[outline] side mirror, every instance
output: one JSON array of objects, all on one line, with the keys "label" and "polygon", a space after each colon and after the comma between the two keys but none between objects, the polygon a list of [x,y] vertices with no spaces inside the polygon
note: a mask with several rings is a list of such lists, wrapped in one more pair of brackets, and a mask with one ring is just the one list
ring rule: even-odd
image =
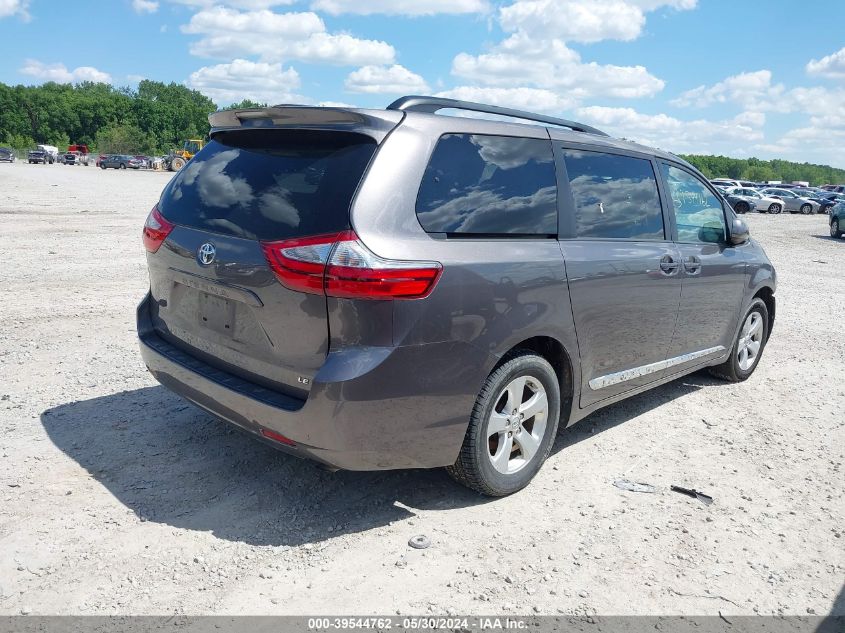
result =
[{"label": "side mirror", "polygon": [[748,241],[750,237],[750,232],[748,226],[742,219],[735,217],[732,221],[729,233],[730,235],[729,240],[731,244],[736,245],[742,244]]}]

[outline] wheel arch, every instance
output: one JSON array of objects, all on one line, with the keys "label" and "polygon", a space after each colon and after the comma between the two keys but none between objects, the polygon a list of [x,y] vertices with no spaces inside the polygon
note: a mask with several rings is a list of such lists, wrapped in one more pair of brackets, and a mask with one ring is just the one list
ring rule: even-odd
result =
[{"label": "wheel arch", "polygon": [[765,303],[768,314],[768,337],[771,336],[776,314],[776,301],[774,295],[774,290],[769,286],[764,285],[757,290],[752,298],[760,298]]},{"label": "wheel arch", "polygon": [[502,355],[491,371],[496,369],[521,351],[531,351],[548,361],[557,375],[560,387],[561,403],[560,418],[565,427],[570,418],[575,395],[575,382],[573,369],[572,356],[560,341],[550,336],[535,336],[524,340],[514,345]]}]

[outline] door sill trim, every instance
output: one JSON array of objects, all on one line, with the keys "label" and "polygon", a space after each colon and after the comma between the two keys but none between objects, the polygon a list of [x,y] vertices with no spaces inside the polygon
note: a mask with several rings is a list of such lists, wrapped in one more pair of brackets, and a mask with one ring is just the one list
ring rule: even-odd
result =
[{"label": "door sill trim", "polygon": [[591,389],[595,391],[655,373],[711,355],[727,350],[723,345],[713,347],[688,353],[646,365],[621,371],[591,379],[588,383]]}]

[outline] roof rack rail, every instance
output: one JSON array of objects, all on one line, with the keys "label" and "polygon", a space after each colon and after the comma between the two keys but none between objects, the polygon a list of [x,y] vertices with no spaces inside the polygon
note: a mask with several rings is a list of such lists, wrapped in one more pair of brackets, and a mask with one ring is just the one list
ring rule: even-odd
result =
[{"label": "roof rack rail", "polygon": [[542,115],[520,110],[503,107],[438,97],[412,95],[402,97],[387,106],[387,110],[395,110],[430,113],[435,113],[442,109],[456,109],[505,116],[569,128],[575,131],[602,136],[609,136],[608,134],[591,126],[570,120]]}]

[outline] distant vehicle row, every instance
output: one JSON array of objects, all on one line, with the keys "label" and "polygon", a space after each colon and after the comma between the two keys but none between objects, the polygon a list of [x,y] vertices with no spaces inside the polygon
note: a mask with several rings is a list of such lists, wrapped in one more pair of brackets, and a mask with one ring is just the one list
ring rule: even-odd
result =
[{"label": "distant vehicle row", "polygon": [[[737,213],[746,213],[752,211],[763,213],[778,214],[784,211],[803,214],[828,213],[831,208],[840,201],[845,199],[845,194],[812,187],[799,187],[773,186],[723,179],[715,179],[710,182],[720,191]],[[742,185],[726,185],[728,183],[744,182]]]}]

